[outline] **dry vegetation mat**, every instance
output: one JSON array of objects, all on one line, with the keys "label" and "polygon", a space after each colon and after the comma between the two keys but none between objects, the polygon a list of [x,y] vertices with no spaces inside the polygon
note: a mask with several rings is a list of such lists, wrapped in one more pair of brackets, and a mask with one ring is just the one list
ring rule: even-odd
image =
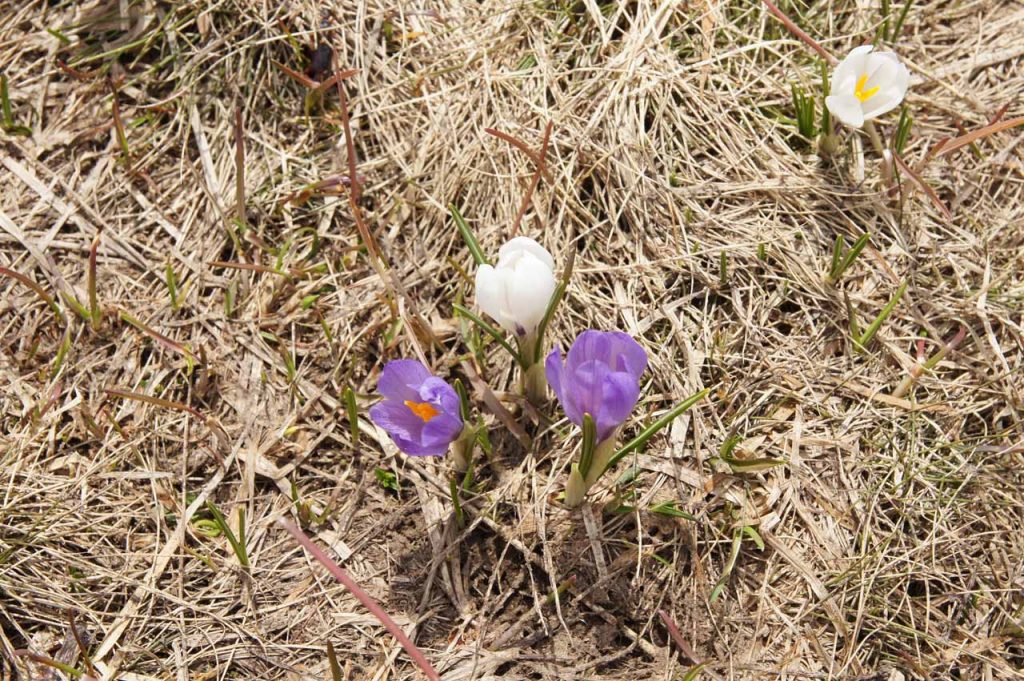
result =
[{"label": "dry vegetation mat", "polygon": [[[887,167],[863,133],[841,125],[825,150],[802,133],[794,99],[813,97],[821,114],[821,59],[757,1],[743,0],[340,2],[0,0],[0,671],[2,679],[416,679],[424,676],[375,616],[295,542],[277,519],[296,523],[400,625],[444,679],[1024,679],[1024,233],[1022,129],[999,123],[1024,116],[1024,6],[1019,1],[778,3],[791,20],[837,57],[871,40],[897,52],[912,74],[904,106],[875,120],[882,139],[901,152]],[[575,269],[547,337],[564,348],[584,329],[624,330],[650,357],[627,440],[688,396],[708,388],[707,396],[615,466],[576,510],[558,500],[580,439],[553,399],[524,403],[505,350],[454,307],[473,309],[474,261],[448,206],[456,207],[488,255],[516,234],[531,236]],[[445,379],[461,379],[488,430],[487,448],[455,514],[445,459],[405,457],[367,417],[383,365],[399,357],[417,358]],[[943,150],[937,143],[1000,125]]]}]

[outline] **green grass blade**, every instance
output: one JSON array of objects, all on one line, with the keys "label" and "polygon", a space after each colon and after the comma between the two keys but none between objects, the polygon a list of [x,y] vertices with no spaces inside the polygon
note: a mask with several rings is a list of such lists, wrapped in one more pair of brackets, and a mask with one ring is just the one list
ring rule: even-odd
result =
[{"label": "green grass blade", "polygon": [[643,446],[648,440],[682,414],[710,393],[711,388],[706,388],[689,397],[645,429],[631,441],[617,451],[609,460],[607,467],[609,469],[627,455]]},{"label": "green grass blade", "polygon": [[834,282],[836,278],[836,273],[838,270],[841,262],[842,254],[845,244],[845,237],[841,234],[836,237],[832,257],[832,263],[829,272],[829,279]]},{"label": "green grass blade", "polygon": [[695,681],[702,671],[706,665],[706,663],[700,663],[689,669],[681,681]]},{"label": "green grass blade", "polygon": [[343,675],[333,646],[331,642],[327,642],[327,653],[331,674],[332,681],[343,681]]},{"label": "green grass blade", "polygon": [[856,313],[846,291],[844,291],[843,294],[849,322],[850,333],[852,338],[856,339],[860,337],[861,332]]},{"label": "green grass blade", "polygon": [[470,320],[508,351],[518,364],[522,365],[520,354],[513,346],[509,344],[503,335],[496,329],[470,310],[459,304],[454,304],[453,307],[458,314]]},{"label": "green grass blade", "polygon": [[52,296],[49,295],[43,288],[28,277],[8,268],[0,266],[0,274],[16,280],[34,292],[43,302],[47,304],[54,313],[57,319],[60,324],[66,324],[66,318],[63,312]]},{"label": "green grass blade", "polygon": [[358,409],[354,392],[351,387],[346,387],[343,396],[349,424],[350,434],[353,446],[358,443],[359,437]]},{"label": "green grass blade", "polygon": [[534,348],[533,364],[542,361],[544,347],[543,338],[558,306],[563,298],[573,271],[576,252],[573,248],[570,252],[560,280],[550,300],[544,316],[538,327],[537,338]]},{"label": "green grass blade", "polygon": [[483,253],[477,240],[471,229],[458,209],[454,204],[449,204],[449,209],[459,231],[461,235],[472,255],[477,265],[489,264],[489,262]]},{"label": "green grass blade", "polygon": [[0,110],[2,110],[2,123],[4,128],[11,128],[14,124],[12,110],[9,97],[8,80],[5,74],[0,77]]},{"label": "green grass blade", "polygon": [[870,241],[870,233],[866,232],[859,237],[856,242],[852,245],[840,264],[838,270],[833,278],[837,282],[845,272],[853,263]]},{"label": "green grass blade", "polygon": [[858,347],[863,348],[874,338],[881,326],[891,314],[907,289],[908,282],[904,281],[894,295],[857,341]]},{"label": "green grass blade", "polygon": [[904,0],[904,5],[900,14],[893,28],[890,40],[892,42],[896,42],[902,32],[902,30],[912,4],[911,0]]},{"label": "green grass blade", "polygon": [[[245,568],[250,568],[246,547],[233,532],[230,528],[225,518],[217,506],[212,501],[207,501],[206,504],[209,511],[213,517],[213,521],[222,534],[226,537],[241,565]],[[240,518],[240,532],[243,542],[245,537],[244,530],[244,510],[240,508],[241,513]]]}]

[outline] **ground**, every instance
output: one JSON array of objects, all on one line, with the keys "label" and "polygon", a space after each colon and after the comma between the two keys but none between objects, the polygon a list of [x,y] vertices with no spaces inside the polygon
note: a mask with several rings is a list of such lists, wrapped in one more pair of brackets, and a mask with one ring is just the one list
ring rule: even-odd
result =
[{"label": "ground", "polygon": [[[1024,175],[1020,127],[929,157],[939,141],[1024,115],[1024,6],[1015,1],[881,3],[779,3],[798,25],[838,57],[873,38],[897,52],[914,74],[904,112],[906,169],[890,185],[868,136],[841,126],[834,155],[797,133],[791,86],[820,98],[821,60],[756,1],[403,2],[119,1],[0,2],[0,58],[9,104],[0,135],[0,648],[4,678],[67,678],[43,658],[104,679],[328,679],[331,642],[344,679],[425,678],[382,626],[275,522],[291,517],[404,627],[444,679],[1024,679],[1024,333]],[[557,500],[580,440],[555,403],[523,405],[507,354],[453,308],[472,307],[474,261],[448,206],[458,207],[487,255],[516,233],[539,239],[562,268],[574,252],[574,273],[546,341],[566,345],[584,328],[624,330],[651,355],[640,401],[624,440],[702,388],[710,394],[616,467],[578,511]],[[464,381],[492,445],[464,499],[466,529],[455,525],[445,460],[407,458],[367,419],[378,375],[388,359],[419,357],[441,376]],[[866,233],[866,246],[839,277],[828,277],[838,236],[844,253]],[[899,128],[899,109],[877,121],[886,145]]]}]

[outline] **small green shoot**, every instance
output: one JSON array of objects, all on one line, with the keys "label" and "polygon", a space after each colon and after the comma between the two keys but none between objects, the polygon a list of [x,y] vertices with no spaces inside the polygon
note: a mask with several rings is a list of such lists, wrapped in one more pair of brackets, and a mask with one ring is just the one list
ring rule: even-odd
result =
[{"label": "small green shoot", "polygon": [[[825,60],[818,61],[820,70],[822,97],[823,100],[830,95],[830,79],[829,66]],[[830,116],[830,112],[827,106],[822,106],[821,123],[821,128],[822,134],[828,135],[832,133],[832,124]]]},{"label": "small green shoot", "polygon": [[20,136],[30,136],[32,132],[31,128],[15,124],[11,104],[9,97],[8,80],[5,74],[0,77],[0,113],[2,113],[2,120],[0,120],[0,127],[8,134]]},{"label": "small green shoot", "polygon": [[374,469],[374,473],[378,483],[382,488],[398,492],[399,490],[399,482],[397,476],[394,472],[379,467]]},{"label": "small green shoot", "polygon": [[797,129],[800,135],[807,141],[813,140],[817,132],[815,126],[815,99],[812,95],[808,95],[799,85],[791,84],[791,93],[796,117]]},{"label": "small green shoot", "polygon": [[293,353],[286,347],[286,343],[281,342],[278,338],[277,349],[283,360],[285,367],[286,376],[289,383],[293,383],[295,381],[297,374],[297,365]]},{"label": "small green shoot", "polygon": [[742,529],[745,534],[751,538],[759,550],[764,550],[765,546],[764,540],[753,526],[744,526]]},{"label": "small green shoot", "polygon": [[45,303],[51,308],[57,318],[58,323],[62,325],[66,324],[67,320],[63,312],[52,296],[51,296],[38,284],[28,277],[8,268],[0,266],[0,275],[6,276],[15,280],[22,284],[31,290]]},{"label": "small green shoot", "polygon": [[89,316],[91,327],[94,332],[98,332],[102,323],[102,313],[98,302],[97,285],[97,252],[102,232],[97,232],[92,242],[89,253],[87,277],[87,288],[89,304]]},{"label": "small green shoot", "polygon": [[53,363],[50,373],[50,378],[53,379],[59,374],[72,344],[71,332],[71,328],[69,325],[65,330],[64,336]]},{"label": "small green shoot", "polygon": [[224,304],[224,310],[225,316],[229,318],[233,317],[236,306],[236,301],[238,290],[238,283],[237,279],[233,279],[229,282],[225,291]]},{"label": "small green shoot", "polygon": [[729,466],[733,473],[748,473],[766,470],[787,463],[781,459],[766,458],[744,459],[733,456],[733,452],[743,439],[737,435],[730,435],[719,448],[718,459]]},{"label": "small green shoot", "polygon": [[719,282],[722,287],[725,287],[728,283],[728,256],[727,252],[724,248],[720,253],[719,266]]},{"label": "small green shoot", "polygon": [[888,39],[892,43],[896,42],[902,32],[903,28],[905,22],[912,4],[911,0],[905,0],[903,7],[897,20],[893,27]]},{"label": "small green shoot", "polygon": [[852,338],[856,339],[860,337],[862,333],[860,327],[856,313],[849,298],[849,294],[845,291],[843,292],[845,305],[848,317],[850,334]]},{"label": "small green shoot", "polygon": [[891,0],[881,0],[879,11],[882,20],[876,32],[875,42],[888,41],[890,25],[891,4]]},{"label": "small green shoot", "polygon": [[787,463],[785,459],[766,458],[742,459],[726,455],[728,456],[720,456],[721,460],[729,466],[733,473],[750,473],[764,471]]},{"label": "small green shoot", "polygon": [[217,506],[211,501],[207,501],[206,505],[218,530],[226,537],[242,567],[248,569],[250,566],[246,543],[246,536],[244,506],[238,506],[238,519],[239,533],[237,537],[229,526],[225,518]]},{"label": "small green shoot", "polygon": [[356,401],[355,394],[351,387],[346,387],[343,395],[343,399],[346,409],[352,445],[355,447],[359,440],[358,407]]},{"label": "small green shoot", "polygon": [[667,501],[650,507],[650,512],[656,514],[672,517],[681,518],[691,521],[695,521],[698,519],[693,515],[680,509],[675,501]]},{"label": "small green shoot", "polygon": [[479,444],[482,450],[489,457],[492,453],[492,447],[486,426],[482,416],[478,418],[476,434],[476,443]]},{"label": "small green shoot", "polygon": [[703,670],[707,663],[700,663],[690,668],[684,676],[682,677],[681,681],[695,681]]},{"label": "small green shoot", "polygon": [[729,577],[735,566],[739,556],[742,541],[743,533],[741,528],[736,528],[733,533],[732,543],[730,553],[720,578],[713,589],[708,602],[713,604],[721,594],[725,587]]},{"label": "small green shoot", "polygon": [[909,138],[913,122],[913,118],[909,112],[909,108],[905,104],[901,110],[901,114],[895,131],[893,135],[892,146],[895,150],[897,154],[902,156],[905,146]]},{"label": "small green shoot", "polygon": [[873,339],[884,322],[889,317],[904,294],[908,286],[909,282],[905,280],[894,295],[879,314],[872,322],[859,338],[855,341],[858,348],[863,350]]},{"label": "small green shoot", "polygon": [[168,260],[165,267],[165,280],[170,300],[172,310],[178,310],[180,306],[180,300],[178,296],[178,288],[176,275],[171,262]]},{"label": "small green shoot", "polygon": [[77,678],[84,676],[85,672],[72,666],[43,655],[24,650],[18,650],[13,653],[15,657],[24,657],[38,664],[58,670],[72,677]]},{"label": "small green shoot", "polygon": [[121,149],[122,159],[126,166],[131,167],[131,152],[126,133],[120,113],[117,88],[112,86],[112,113],[117,141]]},{"label": "small green shoot", "polygon": [[472,255],[477,265],[489,264],[475,236],[457,207],[453,204],[449,204],[449,209],[459,231]]},{"label": "small green shoot", "polygon": [[459,530],[465,529],[465,518],[459,496],[459,484],[455,477],[452,477],[449,482],[450,492],[450,496],[452,501],[456,525]]},{"label": "small green shoot", "polygon": [[864,232],[854,243],[844,255],[842,253],[845,243],[843,235],[838,235],[835,242],[830,270],[826,278],[829,283],[837,283],[845,272],[853,263],[870,241],[870,233]]},{"label": "small green shoot", "polygon": [[555,312],[564,296],[573,271],[576,253],[576,249],[570,249],[568,259],[563,270],[562,275],[552,295],[542,320],[538,326],[537,335],[537,341],[534,346],[534,355],[531,362],[536,363],[542,361],[544,346],[543,341],[546,331]]},{"label": "small green shoot", "polygon": [[470,408],[470,400],[464,384],[460,378],[456,378],[453,382],[455,391],[459,397],[460,403],[460,415],[464,423],[469,423],[471,419]]}]

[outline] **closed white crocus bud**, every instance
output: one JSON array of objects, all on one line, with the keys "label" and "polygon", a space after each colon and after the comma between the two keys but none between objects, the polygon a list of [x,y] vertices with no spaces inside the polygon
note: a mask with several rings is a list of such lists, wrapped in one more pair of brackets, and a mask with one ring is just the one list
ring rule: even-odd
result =
[{"label": "closed white crocus bud", "polygon": [[859,128],[869,121],[897,107],[905,97],[910,81],[910,73],[893,52],[872,52],[873,45],[865,45],[855,49],[837,65],[831,79],[830,94],[824,101],[831,114],[848,126]]},{"label": "closed white crocus bud", "polygon": [[515,237],[501,247],[496,266],[480,265],[476,275],[476,301],[478,306],[501,326],[521,338],[533,335],[544,317],[556,285],[553,259],[550,253],[534,240],[527,237]]}]

